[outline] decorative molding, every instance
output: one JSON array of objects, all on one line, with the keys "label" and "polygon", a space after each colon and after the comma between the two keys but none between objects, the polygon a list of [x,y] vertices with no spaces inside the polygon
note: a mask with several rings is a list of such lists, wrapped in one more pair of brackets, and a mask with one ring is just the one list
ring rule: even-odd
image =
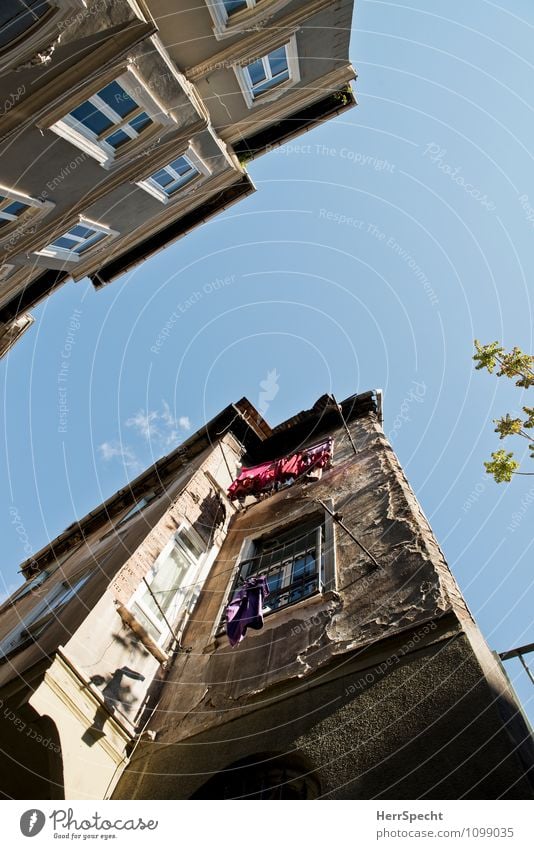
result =
[{"label": "decorative molding", "polygon": [[188,79],[195,82],[204,78],[210,73],[221,68],[229,68],[238,63],[245,63],[250,60],[266,54],[269,50],[278,47],[292,36],[305,21],[332,6],[332,0],[312,0],[304,7],[300,7],[259,32],[255,32],[236,43],[220,51],[207,60],[189,68],[185,72]]},{"label": "decorative molding", "polygon": [[5,140],[15,133],[19,134],[26,125],[40,127],[43,119],[50,111],[50,105],[54,104],[68,92],[75,90],[92,80],[101,78],[103,70],[112,63],[114,68],[132,49],[135,45],[151,36],[156,30],[155,23],[140,23],[122,28],[121,33],[102,42],[87,56],[77,62],[75,66],[59,74],[33,94],[19,101],[3,118],[0,140]]}]

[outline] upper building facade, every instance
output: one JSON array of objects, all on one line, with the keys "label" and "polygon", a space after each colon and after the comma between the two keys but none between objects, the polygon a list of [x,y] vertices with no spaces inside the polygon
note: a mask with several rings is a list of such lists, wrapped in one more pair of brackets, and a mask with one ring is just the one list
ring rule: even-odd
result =
[{"label": "upper building facade", "polygon": [[0,352],[7,350],[28,326],[28,319],[15,323],[25,312],[67,280],[89,276],[97,289],[254,190],[245,162],[355,104],[349,82],[356,76],[348,57],[353,0],[147,0],[3,0],[0,16]]},{"label": "upper building facade", "polygon": [[[366,392],[341,402],[325,394],[312,406],[272,429],[246,399],[228,407],[178,448],[21,565],[25,583],[0,609],[0,750],[8,768],[2,769],[2,794],[16,798],[299,798],[533,798],[534,751],[530,731],[498,659],[486,646],[382,428],[381,392]],[[268,594],[259,610],[259,596],[267,584]]]}]

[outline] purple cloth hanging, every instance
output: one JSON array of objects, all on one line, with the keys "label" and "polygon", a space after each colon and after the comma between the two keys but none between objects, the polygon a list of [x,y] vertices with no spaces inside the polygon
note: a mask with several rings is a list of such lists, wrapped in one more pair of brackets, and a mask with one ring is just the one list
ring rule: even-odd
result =
[{"label": "purple cloth hanging", "polygon": [[247,579],[241,588],[237,591],[226,609],[227,631],[227,636],[232,647],[239,643],[245,636],[248,627],[259,631],[263,626],[263,601],[270,594],[266,576],[259,576]]}]

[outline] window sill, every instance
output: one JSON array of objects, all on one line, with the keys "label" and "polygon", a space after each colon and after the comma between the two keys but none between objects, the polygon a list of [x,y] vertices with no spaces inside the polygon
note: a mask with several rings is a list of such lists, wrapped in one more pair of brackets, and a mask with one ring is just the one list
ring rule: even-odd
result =
[{"label": "window sill", "polygon": [[[278,623],[275,618],[277,614],[280,615],[295,611],[300,611],[308,607],[317,606],[323,602],[336,601],[340,601],[340,595],[334,590],[327,590],[323,592],[318,591],[311,595],[299,601],[276,610],[268,611],[264,614],[264,624],[263,631],[269,626],[277,627]],[[203,653],[208,654],[212,653],[219,648],[227,644],[227,640],[225,627],[221,627],[217,632],[211,642],[204,647]]]}]

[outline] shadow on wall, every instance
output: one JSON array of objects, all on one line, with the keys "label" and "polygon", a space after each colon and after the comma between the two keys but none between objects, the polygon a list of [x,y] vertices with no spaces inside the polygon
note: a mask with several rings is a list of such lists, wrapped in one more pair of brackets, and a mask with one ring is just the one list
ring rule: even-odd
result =
[{"label": "shadow on wall", "polygon": [[282,753],[263,752],[234,762],[213,776],[189,798],[198,800],[235,799],[270,800],[304,800],[318,798],[321,794],[320,783],[310,764],[298,752]]}]

